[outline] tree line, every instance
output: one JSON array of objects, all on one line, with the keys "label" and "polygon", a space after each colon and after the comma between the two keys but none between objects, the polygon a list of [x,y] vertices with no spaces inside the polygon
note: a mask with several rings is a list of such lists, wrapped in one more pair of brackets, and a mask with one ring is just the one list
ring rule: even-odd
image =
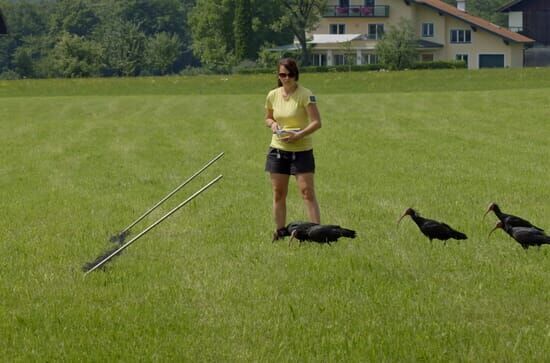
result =
[{"label": "tree line", "polygon": [[[302,64],[307,64],[309,59],[306,35],[318,21],[327,0],[91,0],[0,0],[0,9],[8,28],[8,34],[0,36],[0,78],[8,79],[21,78],[163,75],[190,72],[200,67],[201,71],[229,72],[236,67],[259,66],[272,66],[277,55],[268,50],[276,45],[289,44],[296,38],[301,48],[300,56]],[[507,0],[469,0],[469,10],[494,21],[494,10]]]}]

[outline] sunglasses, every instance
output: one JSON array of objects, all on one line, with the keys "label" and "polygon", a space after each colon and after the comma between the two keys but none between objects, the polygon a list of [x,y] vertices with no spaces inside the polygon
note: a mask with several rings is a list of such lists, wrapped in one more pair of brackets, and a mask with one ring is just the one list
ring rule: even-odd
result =
[{"label": "sunglasses", "polygon": [[290,73],[284,73],[280,72],[282,73],[278,73],[278,76],[281,78],[293,78],[294,76],[294,74]]}]

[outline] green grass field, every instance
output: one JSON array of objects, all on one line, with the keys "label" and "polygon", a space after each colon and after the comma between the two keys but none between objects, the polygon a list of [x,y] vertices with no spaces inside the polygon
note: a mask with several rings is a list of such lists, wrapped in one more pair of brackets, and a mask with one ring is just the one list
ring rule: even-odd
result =
[{"label": "green grass field", "polygon": [[[550,146],[550,69],[480,71],[423,71],[392,73],[303,74],[301,82],[317,94],[324,127],[315,135],[317,192],[323,221],[356,229],[359,237],[332,245],[271,243],[271,189],[263,167],[270,135],[263,122],[265,94],[275,83],[274,76],[212,76],[124,79],[0,81],[0,360],[8,362],[47,361],[209,361],[222,362],[261,361],[282,362],[447,361],[542,362],[550,358],[550,246],[525,251],[501,230],[488,237],[496,217],[481,218],[490,202],[550,230],[549,162]],[[112,246],[106,241],[221,151],[226,155],[133,230],[136,234],[220,173],[225,178],[131,246],[106,269],[84,276],[80,266]],[[406,207],[416,207],[424,216],[444,221],[470,236],[467,241],[430,244],[409,218],[396,227],[397,219]],[[292,180],[288,206],[288,220],[305,220],[305,210]]]}]

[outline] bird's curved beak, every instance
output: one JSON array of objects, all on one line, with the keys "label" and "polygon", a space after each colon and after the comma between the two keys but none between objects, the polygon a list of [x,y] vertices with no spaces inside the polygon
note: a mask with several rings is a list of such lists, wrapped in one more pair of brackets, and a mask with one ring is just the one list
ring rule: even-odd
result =
[{"label": "bird's curved beak", "polygon": [[488,208],[484,214],[482,219],[483,221],[485,217],[491,210],[491,208]]},{"label": "bird's curved beak", "polygon": [[399,226],[400,222],[407,214],[408,213],[404,213],[397,221],[397,226]]}]

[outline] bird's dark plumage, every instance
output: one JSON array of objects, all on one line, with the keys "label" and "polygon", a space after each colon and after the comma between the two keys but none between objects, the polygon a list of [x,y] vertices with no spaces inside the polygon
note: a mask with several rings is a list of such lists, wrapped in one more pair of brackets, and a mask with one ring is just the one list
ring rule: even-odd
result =
[{"label": "bird's dark plumage", "polygon": [[335,242],[341,237],[355,238],[356,232],[352,230],[341,227],[337,225],[324,225],[308,222],[291,222],[285,227],[285,231],[279,234],[286,236],[290,236],[299,240],[300,242],[307,241],[330,244],[331,242]]},{"label": "bird's dark plumage", "polygon": [[498,221],[494,228],[489,234],[489,235],[498,228],[502,229],[510,236],[515,240],[525,249],[534,246],[540,246],[544,244],[550,244],[550,236],[548,236],[542,231],[536,228],[532,227],[521,227],[523,226],[514,227],[506,224],[501,221]]},{"label": "bird's dark plumage", "polygon": [[355,238],[357,233],[353,230],[343,228],[337,225],[316,225],[310,227],[307,232],[307,236],[306,241],[311,241],[321,243],[325,243],[329,244],[332,242],[336,242],[340,237]]},{"label": "bird's dark plumage", "polygon": [[1,10],[0,13],[0,34],[7,34],[7,29],[6,24],[3,17]]},{"label": "bird's dark plumage", "polygon": [[418,226],[422,233],[430,239],[430,240],[437,239],[445,241],[452,238],[453,239],[462,240],[467,239],[467,236],[463,233],[455,230],[447,224],[433,220],[421,217],[414,209],[408,208],[399,219],[397,223],[399,223],[408,214]]},{"label": "bird's dark plumage", "polygon": [[506,225],[512,227],[528,227],[536,229],[540,231],[544,231],[543,229],[536,226],[532,224],[528,221],[520,217],[514,215],[503,213],[497,204],[493,202],[489,205],[487,210],[484,215],[484,218],[492,210],[497,217],[501,221]]}]

